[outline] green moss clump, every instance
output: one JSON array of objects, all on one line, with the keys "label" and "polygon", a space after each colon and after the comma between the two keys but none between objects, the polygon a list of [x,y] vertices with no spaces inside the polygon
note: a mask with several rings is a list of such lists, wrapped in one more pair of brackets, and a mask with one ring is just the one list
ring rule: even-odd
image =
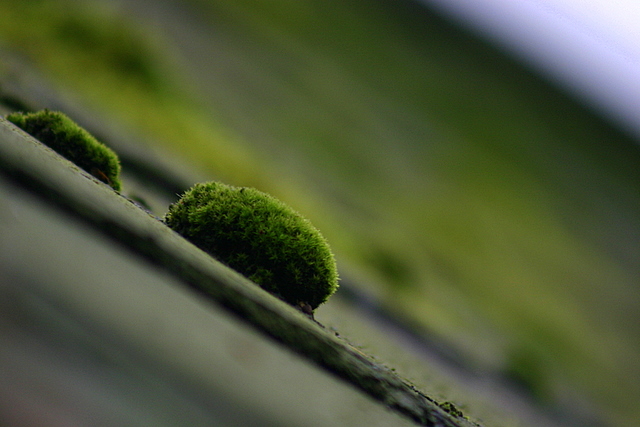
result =
[{"label": "green moss clump", "polygon": [[454,417],[459,418],[463,418],[464,414],[451,402],[444,402],[438,404],[443,410]]},{"label": "green moss clump", "polygon": [[338,276],[334,257],[325,239],[311,223],[287,205],[269,195],[252,188],[235,187],[217,182],[199,183],[185,193],[180,200],[170,206],[164,220],[169,226],[194,244],[237,271],[243,274],[266,290],[292,305],[313,310],[335,292],[338,286]]},{"label": "green moss clump", "polygon": [[111,150],[61,112],[50,111],[45,109],[34,113],[23,113],[19,112],[10,114],[5,118],[10,121],[28,133],[101,181],[106,183],[117,191],[121,191],[120,170],[120,163],[117,155]]}]

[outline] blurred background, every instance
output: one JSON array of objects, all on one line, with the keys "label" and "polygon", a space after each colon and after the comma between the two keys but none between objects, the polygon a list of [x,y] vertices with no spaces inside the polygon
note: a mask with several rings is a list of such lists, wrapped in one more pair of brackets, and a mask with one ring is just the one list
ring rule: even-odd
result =
[{"label": "blurred background", "polygon": [[[611,426],[635,425],[640,416],[640,246],[640,91],[637,76],[639,46],[625,42],[638,31],[593,2],[581,2],[577,10],[568,2],[524,1],[519,8],[501,1],[478,1],[350,0],[25,0],[0,2],[0,79],[15,73],[7,58],[20,58],[68,99],[116,129],[126,129],[204,177],[257,188],[281,198],[308,217],[321,230],[335,251],[344,286],[338,296],[366,295],[367,301],[417,335],[444,343],[469,370],[489,370],[526,393],[542,407],[581,406]],[[629,5],[622,17],[635,17]]]}]

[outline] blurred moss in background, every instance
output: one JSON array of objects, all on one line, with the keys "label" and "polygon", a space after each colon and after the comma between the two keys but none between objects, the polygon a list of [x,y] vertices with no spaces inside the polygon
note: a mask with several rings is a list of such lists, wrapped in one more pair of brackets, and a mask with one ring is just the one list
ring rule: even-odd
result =
[{"label": "blurred moss in background", "polygon": [[504,54],[410,0],[269,0],[113,1],[31,0],[0,3],[0,44],[26,58],[58,86],[85,105],[143,133],[205,173],[234,185],[252,185],[287,201],[315,223],[335,249],[344,280],[374,294],[384,305],[448,340],[461,351],[500,370],[544,402],[553,403],[582,393],[617,425],[629,425],[640,417],[640,315],[640,150],[637,142]]}]

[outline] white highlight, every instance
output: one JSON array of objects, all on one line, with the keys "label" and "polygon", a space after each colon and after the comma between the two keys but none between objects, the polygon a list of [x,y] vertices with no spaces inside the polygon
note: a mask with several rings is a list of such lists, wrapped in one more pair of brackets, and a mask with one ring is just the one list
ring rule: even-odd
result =
[{"label": "white highlight", "polygon": [[636,135],[640,142],[640,0],[426,0],[421,1],[435,7],[479,30],[571,90],[580,97]]}]

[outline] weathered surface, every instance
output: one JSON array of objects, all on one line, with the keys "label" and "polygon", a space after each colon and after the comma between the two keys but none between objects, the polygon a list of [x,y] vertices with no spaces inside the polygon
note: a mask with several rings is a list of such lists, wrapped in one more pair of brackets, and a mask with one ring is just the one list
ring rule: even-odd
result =
[{"label": "weathered surface", "polygon": [[[65,352],[101,352],[120,351],[136,355],[134,364],[119,372],[132,388],[162,380],[171,385],[174,380],[198,382],[198,390],[205,389],[219,397],[222,392],[228,400],[220,406],[237,408],[249,404],[250,410],[237,417],[236,410],[221,411],[228,425],[244,425],[255,422],[300,425],[401,425],[411,420],[423,426],[470,426],[466,420],[449,415],[424,394],[291,307],[268,294],[185,241],[154,217],[0,118],[0,168],[3,185],[0,209],[2,228],[1,265],[3,276],[15,278],[4,283],[2,306],[40,317],[42,322],[62,317],[66,327],[52,330],[74,344],[65,347]],[[224,346],[259,347],[261,352],[271,354],[269,362],[257,362],[248,377],[245,371],[230,368],[239,361],[223,362],[231,357],[208,343],[221,333],[230,335]],[[286,421],[279,418],[285,414],[276,389],[285,390],[286,402],[307,406],[308,418],[300,418],[299,411],[291,411]],[[196,421],[211,422],[211,415],[221,413],[200,402],[191,414]],[[195,402],[178,400],[177,406],[157,406],[174,417]],[[136,363],[148,363],[155,368],[140,382],[135,381]],[[3,320],[7,330],[20,327],[20,312]],[[108,334],[111,347],[105,351],[100,340],[90,336],[98,331]],[[339,382],[304,362],[305,358],[345,381]],[[72,331],[76,322],[88,325],[81,340]],[[303,358],[294,357],[263,336],[267,335]],[[384,405],[375,405],[345,384],[355,387]],[[176,389],[167,386],[162,398],[169,400]],[[185,284],[207,298],[194,298],[193,292],[185,292]],[[255,357],[253,349],[236,356],[241,359]],[[33,306],[43,299],[47,307],[43,312]],[[220,369],[228,375],[225,380],[212,375]],[[123,274],[124,266],[144,273]],[[272,395],[268,405],[255,399]],[[81,258],[68,248],[82,247]],[[385,410],[385,406],[405,417],[401,418]],[[14,355],[5,350],[2,358],[11,359]],[[141,402],[150,418],[155,413]],[[49,386],[57,382],[45,373]],[[128,409],[136,412],[135,399]],[[339,421],[336,417],[348,417],[348,422]],[[235,391],[228,395],[226,387]]]}]

